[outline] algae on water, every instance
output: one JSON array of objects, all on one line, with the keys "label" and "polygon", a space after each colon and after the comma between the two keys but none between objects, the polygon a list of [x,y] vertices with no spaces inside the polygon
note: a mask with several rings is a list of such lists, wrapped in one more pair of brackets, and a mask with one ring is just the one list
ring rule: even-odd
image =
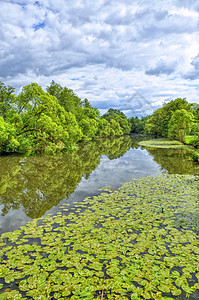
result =
[{"label": "algae on water", "polygon": [[141,146],[153,148],[171,148],[176,149],[180,148],[187,149],[191,149],[194,147],[186,145],[185,145],[179,141],[173,140],[171,140],[167,138],[158,138],[160,139],[155,139],[144,141],[139,142],[140,147]]},{"label": "algae on water", "polygon": [[87,198],[83,202],[76,205],[76,209],[72,210],[64,205],[57,215],[35,220],[17,231],[3,234],[0,240],[1,245],[0,292],[0,299],[142,299],[197,299],[199,295],[199,200],[198,192],[199,177],[187,175],[172,175],[165,174],[157,176],[151,176],[137,179],[125,184],[118,190],[113,191],[108,188],[98,196]]}]

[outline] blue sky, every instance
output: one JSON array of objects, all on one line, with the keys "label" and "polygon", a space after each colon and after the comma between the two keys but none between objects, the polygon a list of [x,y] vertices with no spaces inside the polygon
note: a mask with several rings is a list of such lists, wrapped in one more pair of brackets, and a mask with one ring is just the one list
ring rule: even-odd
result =
[{"label": "blue sky", "polygon": [[103,113],[110,107],[123,109],[126,114],[134,112],[139,115],[150,113],[164,102],[178,97],[185,98],[190,102],[199,102],[199,3],[194,0],[147,0],[125,0],[121,1],[113,0],[100,0],[96,1],[86,0],[45,0],[41,1],[27,0],[1,0],[0,19],[1,24],[0,35],[0,80],[16,88],[17,93],[21,87],[35,81],[44,88],[49,85],[52,80],[74,90],[77,95],[84,99],[85,97]]}]

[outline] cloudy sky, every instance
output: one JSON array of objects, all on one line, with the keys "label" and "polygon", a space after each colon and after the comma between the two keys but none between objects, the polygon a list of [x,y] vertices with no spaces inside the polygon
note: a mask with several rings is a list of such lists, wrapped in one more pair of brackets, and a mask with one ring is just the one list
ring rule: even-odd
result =
[{"label": "cloudy sky", "polygon": [[83,99],[86,97],[91,103],[101,109],[102,113],[111,107],[122,109],[127,113],[132,114],[132,110],[139,115],[148,113],[157,108],[164,102],[178,97],[185,98],[190,102],[199,103],[199,2],[195,0],[96,0],[43,0],[39,1],[29,0],[0,0],[0,80],[16,88],[16,93],[23,86],[32,82],[36,82],[44,88],[49,85],[52,80],[74,90],[77,95]]}]

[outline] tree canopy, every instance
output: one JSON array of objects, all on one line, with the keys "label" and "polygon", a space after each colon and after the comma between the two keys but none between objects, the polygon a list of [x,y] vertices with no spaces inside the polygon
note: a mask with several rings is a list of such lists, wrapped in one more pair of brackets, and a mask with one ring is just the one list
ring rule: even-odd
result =
[{"label": "tree canopy", "polygon": [[72,90],[62,86],[52,81],[45,91],[36,83],[32,83],[24,87],[18,96],[15,96],[13,87],[7,87],[0,81],[0,152],[25,152],[28,150],[35,152],[44,152],[42,151],[54,152],[61,149],[69,149],[74,146],[77,142],[83,139],[91,139],[96,137],[100,137],[118,135],[122,135],[128,133],[130,128],[126,116],[118,110],[110,109],[107,119],[100,117],[100,113],[98,109],[92,106],[87,99],[81,100]]},{"label": "tree canopy", "polygon": [[185,136],[190,132],[199,136],[199,105],[194,103],[188,103],[186,99],[178,98],[167,103],[160,108],[154,111],[153,115],[139,118],[135,117],[127,118],[123,112],[117,109],[111,108],[102,116],[97,108],[92,106],[86,98],[82,100],[75,94],[73,90],[56,83],[52,81],[45,91],[36,83],[31,83],[23,88],[17,97],[14,93],[14,88],[5,84],[0,81],[0,153],[8,153],[17,152],[22,153],[27,151],[38,152],[55,152],[59,150],[70,149],[80,141],[92,139],[98,137],[120,136],[132,133],[144,133],[174,138],[184,141]]},{"label": "tree canopy", "polygon": [[173,114],[169,122],[168,131],[168,136],[171,138],[176,139],[182,142],[184,142],[184,140],[185,136],[189,133],[193,119],[193,115],[191,112],[184,110],[186,109],[182,109],[180,110],[176,110]]},{"label": "tree canopy", "polygon": [[171,118],[173,113],[177,110],[179,110],[184,109],[188,111],[192,111],[191,104],[186,101],[188,100],[184,99],[178,98],[176,99],[164,104],[163,107],[159,108],[160,109],[155,110],[151,117],[150,117],[146,123],[145,131],[146,133],[161,136],[167,137],[168,135],[168,130],[169,122]]}]

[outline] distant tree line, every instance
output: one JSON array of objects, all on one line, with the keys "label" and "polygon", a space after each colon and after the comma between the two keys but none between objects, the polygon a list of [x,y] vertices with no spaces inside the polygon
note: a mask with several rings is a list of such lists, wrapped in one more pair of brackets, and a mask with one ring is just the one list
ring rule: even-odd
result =
[{"label": "distant tree line", "polygon": [[100,112],[96,107],[92,107],[87,99],[82,100],[75,94],[73,90],[56,83],[52,81],[45,91],[36,83],[32,83],[24,87],[17,97],[14,93],[14,88],[5,84],[0,81],[0,153],[24,153],[28,150],[34,152],[55,152],[58,150],[70,149],[80,141],[100,137],[120,136],[132,133],[143,133],[161,136],[166,136],[183,141],[186,135],[190,132],[198,136],[199,130],[199,105],[195,104],[190,104],[184,99],[180,99],[173,100],[159,108],[150,116],[140,118],[136,117],[127,118],[124,113],[119,110],[111,108],[104,115],[100,116]]}]

